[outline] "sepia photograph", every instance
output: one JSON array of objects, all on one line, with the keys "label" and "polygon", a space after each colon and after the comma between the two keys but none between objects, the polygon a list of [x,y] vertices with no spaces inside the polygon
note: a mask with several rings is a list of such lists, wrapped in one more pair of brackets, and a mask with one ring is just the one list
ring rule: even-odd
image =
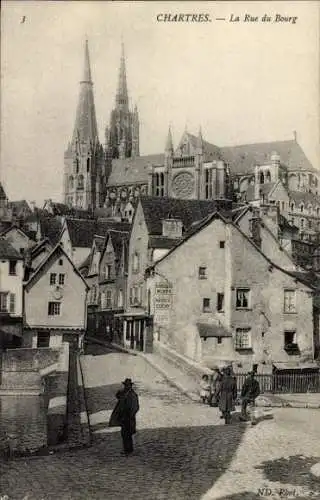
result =
[{"label": "sepia photograph", "polygon": [[3,0],[1,7],[0,291],[0,500],[256,500],[261,498],[320,499],[320,1],[221,1]]}]

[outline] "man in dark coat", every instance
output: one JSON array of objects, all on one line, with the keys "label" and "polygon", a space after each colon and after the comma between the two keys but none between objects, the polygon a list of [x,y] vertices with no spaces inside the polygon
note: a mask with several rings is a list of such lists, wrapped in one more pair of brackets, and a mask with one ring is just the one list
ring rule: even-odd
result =
[{"label": "man in dark coat", "polygon": [[223,371],[223,375],[220,386],[219,399],[219,408],[221,412],[226,424],[231,424],[231,411],[233,411],[234,406],[237,395],[237,385],[234,376],[232,376],[230,367],[226,367]]},{"label": "man in dark coat", "polygon": [[[255,402],[256,398],[260,395],[260,387],[259,383],[255,378],[255,371],[250,371],[245,381],[242,388],[241,393],[242,402],[241,409],[241,413],[240,420],[245,421],[249,420],[249,416],[247,412],[247,408],[249,404],[254,410]],[[252,424],[254,425],[256,422],[254,415],[252,417]]]},{"label": "man in dark coat", "polygon": [[118,413],[118,417],[121,428],[121,433],[123,444],[123,450],[126,455],[133,453],[133,441],[132,437],[136,432],[136,415],[139,410],[139,399],[137,394],[133,389],[133,384],[131,379],[127,378],[122,382],[124,386],[123,390],[119,391],[116,395],[119,401]]}]

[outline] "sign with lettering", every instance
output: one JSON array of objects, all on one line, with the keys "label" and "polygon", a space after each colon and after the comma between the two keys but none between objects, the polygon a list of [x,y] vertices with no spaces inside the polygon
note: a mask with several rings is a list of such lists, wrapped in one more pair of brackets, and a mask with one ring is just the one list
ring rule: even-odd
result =
[{"label": "sign with lettering", "polygon": [[158,324],[164,326],[169,324],[170,312],[172,305],[172,285],[168,283],[160,283],[155,286],[154,307],[154,322]]}]

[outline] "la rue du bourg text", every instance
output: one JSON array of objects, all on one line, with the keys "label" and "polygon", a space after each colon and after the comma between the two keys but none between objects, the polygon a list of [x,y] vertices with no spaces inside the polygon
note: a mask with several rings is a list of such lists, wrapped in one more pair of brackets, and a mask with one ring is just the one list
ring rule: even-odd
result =
[{"label": "la rue du bourg text", "polygon": [[229,18],[225,17],[213,17],[207,13],[196,14],[170,13],[159,13],[156,17],[158,22],[199,23],[207,23],[213,20],[225,21],[235,23],[239,22],[250,23],[256,23],[260,22],[265,23],[277,23],[296,24],[298,17],[294,16],[285,15],[277,13],[273,15],[264,14],[263,16],[258,16],[247,13],[243,15],[230,14]]}]

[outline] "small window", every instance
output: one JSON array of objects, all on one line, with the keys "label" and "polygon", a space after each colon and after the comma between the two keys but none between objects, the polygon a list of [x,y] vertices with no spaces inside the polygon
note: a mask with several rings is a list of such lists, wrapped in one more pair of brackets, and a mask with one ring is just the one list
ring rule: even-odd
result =
[{"label": "small window", "polygon": [[65,274],[60,273],[59,276],[59,285],[64,285],[65,283]]},{"label": "small window", "polygon": [[284,334],[284,347],[286,348],[292,346],[292,344],[296,344],[296,332],[294,331],[285,331]]},{"label": "small window", "polygon": [[9,261],[9,275],[16,275],[16,269],[17,261],[13,260],[11,261]]},{"label": "small window", "polygon": [[10,297],[9,310],[10,313],[15,313],[15,306],[16,308],[15,303],[16,303],[15,299],[15,295],[14,293],[10,293]]},{"label": "small window", "polygon": [[235,343],[235,348],[236,350],[249,349],[251,348],[251,329],[249,328],[237,328],[236,330]]},{"label": "small window", "polygon": [[60,315],[61,305],[59,302],[49,302],[48,305],[48,314],[49,316],[53,316]]},{"label": "small window", "polygon": [[[63,259],[59,259],[59,265],[62,266],[63,264]],[[62,246],[63,246],[63,245],[62,244]]]},{"label": "small window", "polygon": [[51,273],[50,276],[50,285],[55,285],[56,283],[56,277],[57,277],[56,273]]},{"label": "small window", "polygon": [[106,308],[111,309],[112,307],[112,294],[111,290],[107,290],[106,293]]},{"label": "small window", "polygon": [[106,268],[106,278],[109,279],[111,278],[112,268],[112,266],[111,265],[107,265]]},{"label": "small window", "polygon": [[250,290],[248,289],[242,288],[238,288],[236,291],[236,308],[239,309],[248,309],[249,307]]},{"label": "small window", "polygon": [[205,267],[199,267],[198,271],[198,275],[199,279],[206,279],[207,277],[207,268]]},{"label": "small window", "polygon": [[122,308],[124,303],[123,298],[123,292],[120,288],[118,296],[118,307],[121,308]]},{"label": "small window", "polygon": [[222,344],[222,337],[217,337],[217,342],[218,344]]},{"label": "small window", "polygon": [[24,255],[24,247],[20,247],[19,250],[20,254],[23,255]]},{"label": "small window", "polygon": [[4,292],[0,292],[0,312],[8,312],[8,293]]},{"label": "small window", "polygon": [[57,280],[57,277],[56,273],[51,273],[50,276],[50,285],[55,285]]},{"label": "small window", "polygon": [[284,290],[284,313],[296,313],[296,294],[295,290]]},{"label": "small window", "polygon": [[224,309],[224,294],[222,293],[218,293],[217,296],[217,310],[218,312],[222,312]]},{"label": "small window", "polygon": [[45,348],[49,347],[50,341],[50,331],[45,331],[43,332],[39,331],[37,335],[37,348]]},{"label": "small window", "polygon": [[285,209],[285,203],[283,200],[281,203],[282,211],[286,210]]},{"label": "small window", "polygon": [[225,241],[220,241],[219,244],[220,249],[224,249],[225,247]]},{"label": "small window", "polygon": [[208,298],[203,298],[203,312],[211,312],[210,305],[210,299]]}]

